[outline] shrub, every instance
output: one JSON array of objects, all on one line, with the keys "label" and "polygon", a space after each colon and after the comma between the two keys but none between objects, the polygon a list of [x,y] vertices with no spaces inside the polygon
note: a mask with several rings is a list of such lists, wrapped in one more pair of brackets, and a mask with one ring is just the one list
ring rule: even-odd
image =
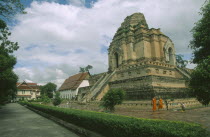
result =
[{"label": "shrub", "polygon": [[106,110],[110,110],[111,112],[115,110],[115,105],[121,104],[125,96],[125,91],[121,89],[110,89],[104,96],[102,100],[102,103],[100,105],[104,107]]},{"label": "shrub", "polygon": [[46,104],[51,102],[51,100],[48,96],[44,95],[43,94],[42,99],[43,103]]},{"label": "shrub", "polygon": [[26,104],[31,107],[38,110],[49,114],[61,119],[65,121],[87,129],[91,130],[107,137],[206,137],[207,135],[205,129],[203,129],[200,125],[191,123],[182,122],[178,122],[163,120],[153,120],[149,119],[137,118],[125,116],[116,115],[107,113],[96,112],[80,110],[72,109],[61,108],[37,104],[25,103]]},{"label": "shrub", "polygon": [[56,92],[55,97],[53,100],[53,105],[56,106],[60,104],[62,100],[61,101],[60,94],[59,92]]}]

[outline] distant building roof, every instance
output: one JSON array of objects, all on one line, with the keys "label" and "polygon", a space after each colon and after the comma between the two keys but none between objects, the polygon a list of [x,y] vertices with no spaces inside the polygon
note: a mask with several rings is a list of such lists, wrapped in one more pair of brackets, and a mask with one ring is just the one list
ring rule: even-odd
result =
[{"label": "distant building roof", "polygon": [[71,76],[67,79],[66,79],[59,89],[59,91],[66,90],[73,90],[77,89],[82,82],[82,81],[86,79],[88,75],[89,76],[90,75],[89,72],[85,72],[83,73],[79,73],[75,75]]},{"label": "distant building roof", "polygon": [[38,87],[37,83],[26,83],[25,81],[21,83],[16,83],[17,89],[20,90],[28,90],[32,89],[35,90],[39,90],[39,85]]}]

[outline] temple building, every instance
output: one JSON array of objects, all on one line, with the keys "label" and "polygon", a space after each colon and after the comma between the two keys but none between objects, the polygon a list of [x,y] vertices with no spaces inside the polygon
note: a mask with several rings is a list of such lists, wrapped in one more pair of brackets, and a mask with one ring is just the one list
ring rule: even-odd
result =
[{"label": "temple building", "polygon": [[24,99],[29,100],[36,99],[40,97],[40,90],[38,85],[36,84],[38,83],[28,83],[24,81],[22,83],[18,83],[16,84],[17,88],[17,93],[16,98],[17,102],[19,100],[26,100]]},{"label": "temple building", "polygon": [[164,98],[172,97],[177,98],[187,97],[188,85],[188,81],[190,77],[192,70],[185,68],[178,68],[176,65],[176,53],[173,41],[169,37],[162,33],[160,29],[149,28],[145,18],[142,13],[135,13],[130,16],[126,17],[124,21],[118,29],[111,42],[108,51],[109,65],[108,72],[90,76],[89,80],[90,86],[83,88],[79,89],[79,100],[84,101],[96,100],[100,100],[107,91],[111,88],[121,88],[126,91],[127,99],[130,100],[151,99],[152,97],[157,96]]},{"label": "temple building", "polygon": [[90,76],[89,72],[85,72],[83,73],[79,73],[75,75],[71,76],[65,80],[63,84],[61,86],[58,91],[60,92],[60,97],[66,99],[73,99],[77,98],[78,92],[78,90],[82,87],[84,87],[89,86],[89,82],[88,80]]}]

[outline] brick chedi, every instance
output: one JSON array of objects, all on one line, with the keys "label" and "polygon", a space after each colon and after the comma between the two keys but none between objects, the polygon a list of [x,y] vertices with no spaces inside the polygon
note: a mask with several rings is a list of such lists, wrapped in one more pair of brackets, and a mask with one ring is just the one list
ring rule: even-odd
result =
[{"label": "brick chedi", "polygon": [[174,45],[170,39],[159,30],[161,29],[149,29],[143,14],[139,13],[135,13],[132,15],[127,17],[120,27],[117,31],[110,45],[109,50],[109,70],[112,71],[117,68],[118,68],[129,65],[138,64],[141,62],[146,61],[154,61],[169,64],[175,66],[176,63],[175,58],[175,52]]},{"label": "brick chedi", "polygon": [[[130,16],[126,17],[124,21],[119,28],[113,38],[108,50],[109,64],[108,72],[103,74],[96,82],[92,84],[92,89],[87,93],[92,96],[89,96],[89,99],[93,99],[100,100],[109,88],[121,88],[125,90],[127,94],[127,99],[129,100],[150,99],[155,96],[160,96],[164,98],[169,97],[179,98],[180,97],[187,97],[186,93],[188,89],[187,82],[190,77],[191,70],[187,69],[179,68],[176,65],[175,50],[174,45],[171,39],[160,31],[160,29],[149,28],[145,18],[142,13],[135,13]],[[96,87],[100,84],[100,88]],[[94,79],[95,75],[92,79]]]},{"label": "brick chedi", "polygon": [[144,15],[141,13],[135,13],[126,18],[117,31],[110,45],[109,50],[109,71],[113,71],[116,70],[116,73],[110,82],[110,88],[122,88],[126,90],[128,99],[142,99],[151,98],[154,96],[171,97],[169,96],[178,97],[184,97],[187,89],[186,80],[189,76],[189,71],[184,70],[176,67],[175,50],[174,45],[170,38],[162,33],[159,29],[149,28],[146,22]]}]

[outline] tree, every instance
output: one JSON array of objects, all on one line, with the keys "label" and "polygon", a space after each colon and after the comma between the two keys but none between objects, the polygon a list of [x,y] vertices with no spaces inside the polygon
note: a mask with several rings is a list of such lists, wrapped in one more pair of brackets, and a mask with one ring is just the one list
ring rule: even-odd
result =
[{"label": "tree", "polygon": [[190,43],[190,46],[193,50],[194,59],[193,57],[193,63],[197,63],[197,66],[194,71],[191,75],[190,83],[189,86],[191,87],[192,91],[191,91],[194,96],[196,96],[197,100],[203,104],[204,105],[208,105],[210,101],[210,83],[209,85],[210,77],[210,65],[209,67],[210,59],[210,11],[210,0],[206,0],[203,7],[201,9],[200,15],[201,13],[202,17],[198,22],[197,22],[195,26],[192,30],[193,38]]},{"label": "tree", "polygon": [[26,13],[22,10],[24,10],[24,8],[20,1],[21,0],[1,0],[0,3],[0,16],[2,16],[2,17],[7,19],[11,19],[15,14],[20,12],[21,13]]},{"label": "tree", "polygon": [[55,94],[55,98],[53,100],[53,105],[56,106],[60,104],[62,100],[61,100],[60,96],[60,92],[56,92]]},{"label": "tree", "polygon": [[46,97],[52,98],[53,96],[53,92],[57,91],[56,90],[57,85],[53,83],[50,82],[45,85],[40,87],[41,91],[41,95],[44,96],[48,96]]},{"label": "tree", "polygon": [[193,37],[193,38],[190,42],[190,46],[193,50],[193,56],[194,54],[193,63],[199,63],[203,61],[205,59],[207,59],[210,54],[210,20],[210,0],[206,0],[205,4],[204,5],[201,9],[200,15],[202,15],[202,18],[196,23],[195,27],[191,30]]},{"label": "tree", "polygon": [[20,0],[1,0],[0,3],[0,104],[2,104],[8,100],[9,100],[15,97],[17,89],[16,88],[16,84],[18,80],[18,79],[17,75],[13,72],[13,68],[16,63],[16,59],[14,56],[10,55],[19,48],[17,42],[15,43],[10,41],[8,38],[11,34],[8,29],[6,24],[4,20],[10,20],[16,13],[20,12],[24,13],[23,10],[23,6],[20,2]]},{"label": "tree", "polygon": [[198,101],[204,105],[208,105],[210,101],[210,69],[210,56],[207,56],[209,57],[201,62],[203,63],[198,64],[196,68],[192,73],[191,76],[190,84],[192,94],[196,97]]},{"label": "tree", "polygon": [[110,89],[104,96],[102,99],[102,101],[101,106],[102,106],[107,110],[111,111],[112,113],[115,109],[115,105],[121,104],[123,101],[125,97],[125,91],[121,89]]},{"label": "tree", "polygon": [[91,65],[89,65],[85,67],[86,72],[90,72],[88,71],[93,68]]},{"label": "tree", "polygon": [[85,72],[85,68],[81,67],[80,66],[80,71],[78,72]]},{"label": "tree", "polygon": [[85,67],[83,68],[84,67],[80,67],[80,71],[78,72],[89,72],[89,70],[93,68],[91,65],[89,65]]},{"label": "tree", "polygon": [[183,59],[184,56],[180,54],[176,55],[176,63],[178,67],[185,68],[188,63],[188,61]]},{"label": "tree", "polygon": [[0,61],[0,98],[1,96],[0,101],[1,104],[7,100],[10,99],[14,98],[15,96],[16,90],[17,92],[16,85],[18,79],[17,75],[13,72],[13,68],[16,63],[16,58],[12,55],[11,54],[19,48],[17,42],[15,43],[10,41],[8,38],[11,34],[6,26],[6,23],[2,20],[0,20]]}]

